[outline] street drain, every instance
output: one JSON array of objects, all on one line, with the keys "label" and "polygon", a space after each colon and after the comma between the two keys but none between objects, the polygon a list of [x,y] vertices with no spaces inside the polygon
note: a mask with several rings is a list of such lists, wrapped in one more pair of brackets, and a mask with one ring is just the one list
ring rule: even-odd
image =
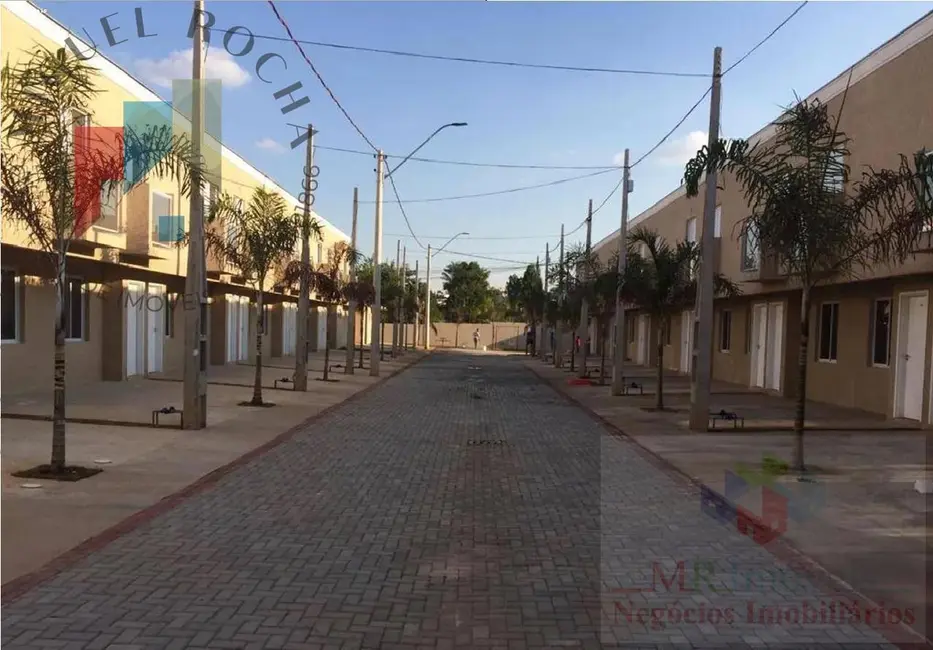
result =
[{"label": "street drain", "polygon": [[474,439],[466,441],[468,446],[501,446],[507,444],[505,440],[495,440]]}]

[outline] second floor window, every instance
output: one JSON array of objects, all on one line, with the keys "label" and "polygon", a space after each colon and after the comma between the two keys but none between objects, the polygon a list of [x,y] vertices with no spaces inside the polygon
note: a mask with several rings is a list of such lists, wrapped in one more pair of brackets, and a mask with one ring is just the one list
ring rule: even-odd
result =
[{"label": "second floor window", "polygon": [[741,271],[754,271],[759,268],[760,258],[760,250],[757,233],[750,227],[742,238],[741,257]]},{"label": "second floor window", "polygon": [[100,196],[100,213],[95,225],[107,229],[117,231],[120,229],[120,217],[119,213],[120,197],[122,182],[118,180],[116,181],[105,181],[102,185]]}]

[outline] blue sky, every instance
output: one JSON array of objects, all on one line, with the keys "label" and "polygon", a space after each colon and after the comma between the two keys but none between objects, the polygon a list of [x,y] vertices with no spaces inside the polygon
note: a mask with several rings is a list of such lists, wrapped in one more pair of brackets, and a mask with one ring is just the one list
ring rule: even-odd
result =
[{"label": "blue sky", "polygon": [[[405,155],[441,124],[463,120],[469,127],[443,131],[418,155],[437,159],[529,165],[611,166],[626,146],[636,160],[659,140],[706,91],[707,79],[527,69],[409,58],[304,45],[305,50],[345,108],[371,140],[388,153]],[[797,3],[679,3],[281,2],[276,5],[299,39],[441,55],[575,66],[709,73],[714,45],[722,46],[724,68],[736,61],[791,13]],[[725,137],[748,136],[776,116],[795,94],[807,95],[930,10],[933,2],[813,2],[723,80],[722,127]],[[215,32],[208,55],[208,71],[224,80],[223,141],[297,195],[305,152],[287,149],[295,131],[286,122],[315,123],[318,145],[359,150],[369,149],[332,102],[292,43],[258,38],[251,53],[234,59],[223,51],[222,35]],[[405,205],[413,230],[423,243],[438,246],[459,231],[471,233],[450,246],[452,251],[525,262],[543,259],[545,242],[555,243],[563,222],[571,231],[585,218],[588,198],[600,204],[620,177],[614,172],[545,188],[487,197]],[[189,2],[44,2],[38,3],[78,35],[85,28],[104,53],[170,100],[164,80],[190,75]],[[403,200],[476,194],[538,184],[588,173],[584,170],[493,169],[411,162],[394,177]],[[315,210],[349,234],[353,186],[360,187],[359,248],[370,255],[373,247],[374,160],[368,156],[318,150],[315,161],[321,168]],[[630,216],[636,215],[679,185],[686,153],[697,148],[709,124],[707,99],[668,141],[632,173],[637,186],[631,197]],[[286,36],[267,2],[207,2],[219,28],[245,25],[254,35]],[[420,257],[424,274],[424,252],[411,237],[387,183],[385,199],[383,252],[394,257],[399,234],[411,261]],[[593,243],[618,227],[621,198],[616,194],[593,219]],[[272,93],[299,80],[311,102],[286,116]],[[503,285],[515,262],[477,259],[493,271],[493,283]],[[109,20],[128,41],[109,47],[99,19],[115,13]],[[270,85],[256,78],[255,62],[268,51],[285,57],[288,69],[275,59],[262,70]],[[146,31],[156,37],[136,37],[134,10],[141,7]],[[432,277],[449,261],[463,258],[445,251],[435,258]],[[230,50],[239,51],[246,38],[231,39]],[[583,241],[582,228],[570,241]]]}]

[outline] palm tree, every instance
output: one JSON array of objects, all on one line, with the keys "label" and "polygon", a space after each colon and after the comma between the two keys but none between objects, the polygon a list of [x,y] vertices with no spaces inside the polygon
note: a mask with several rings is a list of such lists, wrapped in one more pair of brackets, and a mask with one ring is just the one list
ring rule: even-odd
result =
[{"label": "palm tree", "polygon": [[590,308],[590,314],[597,324],[597,333],[600,352],[600,366],[599,379],[600,385],[605,385],[605,370],[606,342],[608,338],[608,332],[616,306],[616,298],[619,285],[618,262],[618,253],[614,253],[606,264],[602,264],[597,256],[592,254],[585,260],[581,262],[586,268],[585,280],[578,285],[577,289],[588,301]]},{"label": "palm tree", "polygon": [[[693,242],[679,242],[675,247],[669,244],[655,232],[642,226],[630,231],[627,242],[628,247],[624,283],[626,290],[626,298],[650,315],[657,329],[657,385],[656,410],[664,410],[663,387],[664,372],[663,359],[664,341],[663,333],[670,329],[672,316],[694,306],[697,292],[696,267],[699,260],[699,249]],[[720,274],[715,274],[714,279],[714,295],[724,297],[737,295],[739,291],[735,284]],[[639,245],[644,245],[648,255],[642,258],[638,251]]]},{"label": "palm tree", "polygon": [[852,182],[845,160],[850,141],[840,127],[840,118],[846,101],[844,92],[838,115],[831,116],[826,106],[818,101],[801,101],[785,110],[776,123],[776,135],[771,141],[751,145],[747,140],[719,141],[711,153],[706,146],[686,166],[684,181],[688,196],[697,196],[704,172],[713,169],[733,175],[743,189],[750,215],[738,224],[740,237],[757,241],[760,256],[781,263],[790,283],[801,287],[801,307],[795,419],[794,469],[805,472],[803,438],[804,433],[811,298],[815,286],[842,277],[857,277],[860,272],[875,265],[901,263],[910,256],[923,229],[933,225],[933,159],[923,150],[915,155],[913,167],[907,156],[901,154],[899,167],[891,170],[864,169],[860,180]]},{"label": "palm tree", "polygon": [[[328,252],[327,259],[319,263],[312,276],[313,280],[312,285],[319,297],[329,303],[339,303],[348,299],[348,290],[350,286],[348,268],[352,265],[356,264],[360,254],[344,242],[337,242]],[[325,317],[325,349],[323,381],[329,381],[329,354],[330,350],[329,333],[329,318]]]},{"label": "palm tree", "polygon": [[359,368],[363,368],[363,359],[364,347],[363,342],[365,338],[363,317],[366,311],[374,302],[375,294],[372,282],[373,277],[371,260],[364,258],[361,254],[357,269],[356,281],[348,283],[345,289],[345,294],[348,300],[356,301],[357,319],[360,325]]},{"label": "palm tree", "polygon": [[289,208],[283,197],[276,192],[262,187],[255,189],[248,205],[244,209],[240,200],[227,194],[223,195],[214,205],[205,223],[210,226],[220,226],[205,229],[205,245],[221,262],[234,266],[247,281],[254,286],[256,293],[256,345],[255,374],[252,400],[243,404],[254,406],[264,406],[262,395],[263,292],[266,281],[270,274],[294,253],[300,229],[300,216]]},{"label": "palm tree", "polygon": [[54,382],[52,451],[49,472],[58,476],[66,470],[65,411],[65,345],[67,322],[65,286],[69,249],[99,217],[101,196],[115,194],[126,169],[141,169],[157,176],[180,179],[183,194],[190,190],[190,147],[186,138],[174,136],[170,126],[149,126],[143,129],[95,129],[79,120],[79,116],[91,114],[88,107],[100,91],[95,85],[97,71],[63,48],[55,51],[39,46],[24,60],[13,67],[7,62],[2,71],[2,196],[4,216],[24,226],[30,238],[46,256],[56,289],[56,314],[54,326]]}]

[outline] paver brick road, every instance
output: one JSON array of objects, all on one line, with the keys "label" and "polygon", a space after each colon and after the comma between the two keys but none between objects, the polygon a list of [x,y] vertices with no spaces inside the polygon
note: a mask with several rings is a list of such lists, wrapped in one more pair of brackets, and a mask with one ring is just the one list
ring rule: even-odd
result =
[{"label": "paver brick road", "polygon": [[[175,508],[112,543],[3,609],[3,647],[8,648],[118,649],[243,648],[500,648],[695,647],[854,647],[886,647],[869,627],[844,624],[758,625],[745,622],[743,605],[752,597],[757,606],[799,606],[802,598],[817,603],[820,590],[780,565],[764,549],[700,512],[695,489],[659,470],[629,441],[614,437],[543,384],[515,360],[497,356],[437,354],[335,412]],[[676,560],[702,558],[715,587],[685,594],[609,593],[610,589],[651,584],[654,561],[663,564],[671,577]],[[723,592],[728,561],[778,578],[764,588],[749,584]],[[710,610],[740,612],[734,622],[710,620]],[[662,615],[638,621],[638,608],[656,608]],[[623,611],[637,611],[630,623]]]}]

